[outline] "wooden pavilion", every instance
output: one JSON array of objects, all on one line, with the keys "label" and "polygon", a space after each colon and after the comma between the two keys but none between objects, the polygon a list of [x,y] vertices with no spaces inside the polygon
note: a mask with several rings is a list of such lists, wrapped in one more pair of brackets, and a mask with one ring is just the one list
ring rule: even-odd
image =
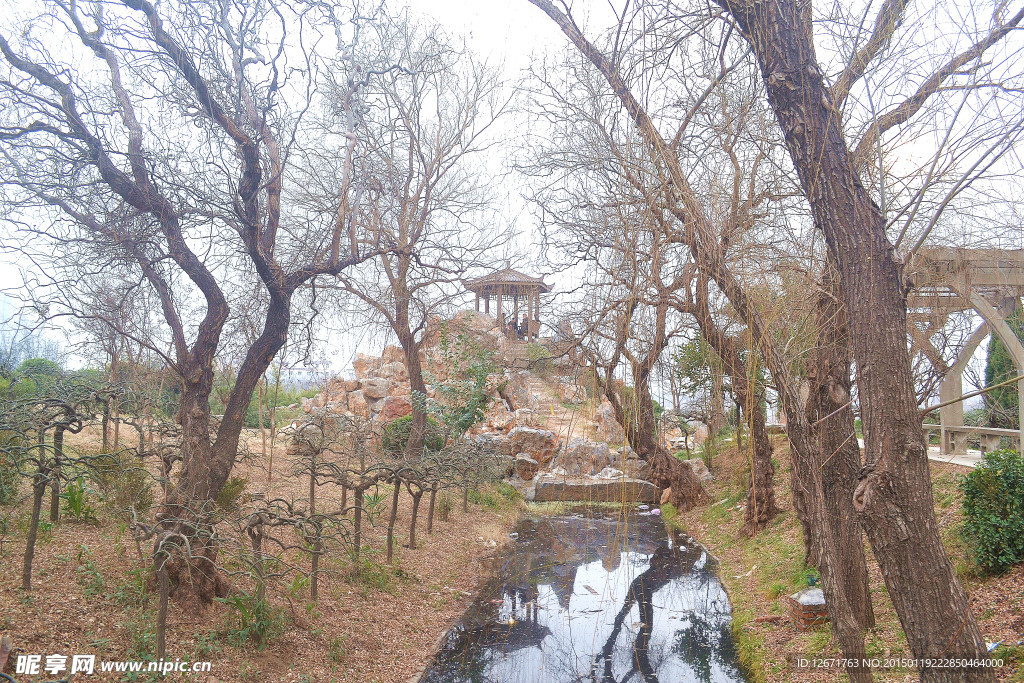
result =
[{"label": "wooden pavilion", "polygon": [[507,335],[532,342],[538,338],[540,329],[540,295],[552,292],[552,287],[544,282],[543,278],[528,276],[506,265],[506,267],[478,278],[462,281],[466,288],[475,294],[475,308],[480,313],[482,300],[484,314],[492,315],[492,298],[494,302],[494,310],[493,314]]}]

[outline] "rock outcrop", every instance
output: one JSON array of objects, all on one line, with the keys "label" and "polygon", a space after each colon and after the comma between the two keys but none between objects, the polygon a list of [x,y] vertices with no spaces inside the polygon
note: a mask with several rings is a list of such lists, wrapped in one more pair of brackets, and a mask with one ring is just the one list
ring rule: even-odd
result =
[{"label": "rock outcrop", "polygon": [[597,439],[614,444],[620,444],[625,443],[626,439],[624,431],[615,418],[614,410],[611,404],[607,399],[603,399],[595,412],[594,420],[597,431]]},{"label": "rock outcrop", "polygon": [[650,504],[658,502],[657,489],[654,484],[647,481],[632,479],[598,480],[580,478],[559,480],[554,478],[539,477],[533,487],[531,499],[536,502],[571,501],[644,503]]},{"label": "rock outcrop", "polygon": [[507,434],[508,451],[514,458],[523,455],[531,458],[538,463],[538,467],[547,467],[555,457],[559,446],[559,437],[551,431],[530,427],[516,426]]},{"label": "rock outcrop", "polygon": [[[474,311],[463,311],[446,323],[434,318],[428,325],[420,358],[428,375],[440,381],[447,380],[450,369],[439,345],[443,333],[467,335],[478,348],[491,351],[500,370],[488,377],[487,390],[491,400],[484,422],[473,429],[474,434],[489,432],[505,435],[517,426],[537,427],[535,404],[527,389],[527,372],[515,369],[511,360],[522,350],[502,334],[494,318]],[[301,406],[305,413],[335,413],[386,422],[411,414],[413,399],[403,350],[397,346],[387,346],[379,357],[358,352],[353,363],[354,378],[331,378],[318,396],[303,400]],[[426,395],[434,397],[434,387],[427,383]]]}]

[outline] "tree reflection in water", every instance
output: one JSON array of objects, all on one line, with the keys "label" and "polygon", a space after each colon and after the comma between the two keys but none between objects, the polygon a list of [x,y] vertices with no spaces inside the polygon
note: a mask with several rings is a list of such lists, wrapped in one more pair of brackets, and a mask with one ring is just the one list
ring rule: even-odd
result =
[{"label": "tree reflection in water", "polygon": [[736,667],[729,631],[729,602],[715,575],[713,559],[697,544],[680,534],[669,538],[659,517],[589,508],[586,512],[528,519],[518,525],[519,536],[481,594],[449,636],[421,680],[425,683],[638,683],[731,682],[743,680]]}]

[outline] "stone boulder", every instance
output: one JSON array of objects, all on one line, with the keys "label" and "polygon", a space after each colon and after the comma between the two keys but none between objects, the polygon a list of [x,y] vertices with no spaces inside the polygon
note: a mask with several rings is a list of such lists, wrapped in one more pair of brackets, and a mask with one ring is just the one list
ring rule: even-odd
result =
[{"label": "stone boulder", "polygon": [[610,402],[604,399],[595,412],[595,416],[594,420],[597,430],[597,438],[603,441],[614,444],[620,444],[625,442],[625,433],[615,418],[614,410]]},{"label": "stone boulder", "polygon": [[536,427],[540,426],[539,418],[536,410],[525,408],[517,409],[513,413],[516,425],[523,426]]},{"label": "stone boulder", "polygon": [[371,415],[370,406],[365,397],[362,390],[356,390],[348,394],[348,408],[355,416],[365,419],[369,419]]},{"label": "stone boulder", "polygon": [[624,477],[625,473],[621,470],[608,466],[601,470],[596,476],[600,479],[616,479]]},{"label": "stone boulder", "polygon": [[493,402],[486,412],[484,419],[484,425],[488,431],[506,432],[515,424],[517,424],[514,413],[510,412],[507,408],[504,401],[499,399]]},{"label": "stone boulder", "polygon": [[525,454],[538,462],[540,467],[546,467],[556,455],[559,445],[558,435],[551,431],[522,426],[516,426],[508,434],[509,451],[513,455]]},{"label": "stone boulder", "polygon": [[380,413],[382,420],[390,421],[411,414],[414,410],[412,404],[408,397],[391,395],[384,399]]},{"label": "stone boulder", "polygon": [[378,357],[370,356],[358,352],[356,358],[353,362],[353,369],[358,379],[362,379],[368,377],[371,373],[379,368],[382,364],[382,359]]},{"label": "stone boulder", "polygon": [[370,378],[363,381],[362,392],[367,399],[382,399],[388,396],[388,393],[392,383],[390,379],[382,378]]},{"label": "stone boulder", "polygon": [[506,387],[506,392],[512,399],[514,410],[525,408],[536,409],[536,401],[529,391],[527,381],[529,374],[521,370],[510,369],[505,371]]},{"label": "stone boulder", "polygon": [[538,471],[540,466],[536,460],[524,454],[520,454],[516,456],[514,463],[514,473],[526,482],[532,480]]},{"label": "stone boulder", "polygon": [[712,481],[714,478],[701,458],[693,458],[691,459],[681,461],[690,467],[694,474],[702,483],[706,483]]},{"label": "stone boulder", "polygon": [[495,453],[503,453],[508,454],[509,448],[507,437],[501,434],[489,433],[483,433],[472,437],[473,444],[479,449]]},{"label": "stone boulder", "polygon": [[556,388],[559,399],[564,402],[577,405],[585,402],[586,398],[586,393],[582,386],[570,379],[562,379],[558,384]]},{"label": "stone boulder", "polygon": [[398,362],[404,363],[405,357],[404,352],[401,347],[390,345],[383,350],[381,358],[383,364],[388,364]]},{"label": "stone boulder", "polygon": [[378,369],[374,373],[377,377],[384,378],[397,382],[408,382],[409,376],[405,364],[399,361],[385,363]]},{"label": "stone boulder", "polygon": [[606,443],[588,441],[577,437],[570,440],[566,447],[554,460],[554,465],[560,467],[570,476],[595,475],[615,463],[615,456]]}]

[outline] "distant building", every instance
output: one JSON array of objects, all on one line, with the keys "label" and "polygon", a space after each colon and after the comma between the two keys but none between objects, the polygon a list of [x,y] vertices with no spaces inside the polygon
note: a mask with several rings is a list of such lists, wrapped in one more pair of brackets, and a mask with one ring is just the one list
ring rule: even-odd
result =
[{"label": "distant building", "polygon": [[309,366],[296,366],[288,368],[282,368],[280,377],[281,385],[287,387],[295,389],[304,389],[317,386],[324,382],[330,373],[324,368]]}]

